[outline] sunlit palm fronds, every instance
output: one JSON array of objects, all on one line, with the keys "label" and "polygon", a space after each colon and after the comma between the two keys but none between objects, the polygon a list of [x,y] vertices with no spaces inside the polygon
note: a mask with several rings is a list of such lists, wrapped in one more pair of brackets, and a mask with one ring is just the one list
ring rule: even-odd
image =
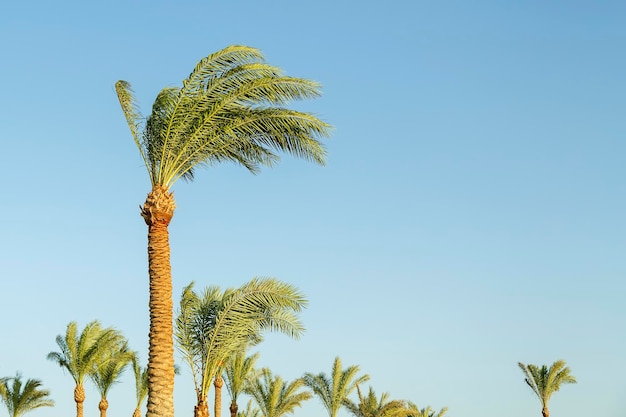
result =
[{"label": "sunlit palm fronds", "polygon": [[279,376],[274,376],[267,368],[263,369],[259,378],[251,383],[246,389],[246,393],[250,395],[258,406],[263,417],[280,417],[286,414],[293,414],[296,407],[300,407],[302,403],[312,397],[311,392],[301,390],[306,386],[301,378],[288,383]]},{"label": "sunlit palm fronds", "polygon": [[357,376],[361,369],[357,366],[350,366],[344,370],[342,366],[340,358],[336,357],[333,364],[332,372],[330,377],[323,373],[316,374],[306,373],[303,378],[305,383],[320,400],[328,412],[330,417],[336,417],[338,410],[344,405],[344,401],[355,388],[359,384],[369,380],[369,375]]},{"label": "sunlit palm fronds", "polygon": [[42,382],[37,379],[29,379],[23,384],[21,374],[17,373],[15,377],[7,377],[0,379],[0,399],[5,405],[8,411],[9,417],[19,417],[29,412],[41,407],[49,407],[54,406],[54,401],[48,397],[50,394],[48,389],[42,389]]},{"label": "sunlit palm fronds", "polygon": [[324,165],[326,152],[319,139],[329,136],[332,127],[311,114],[287,109],[283,106],[291,101],[319,97],[320,85],[313,81],[284,75],[281,70],[266,63],[260,50],[235,44],[201,59],[181,87],[167,87],[158,94],[149,116],[145,120],[138,109],[130,84],[125,81],[117,81],[116,92],[129,127],[146,165],[153,185],[159,184],[168,188],[180,178],[192,179],[195,167],[228,161],[240,164],[252,172],[257,172],[261,166],[270,166],[278,160],[275,150]]}]

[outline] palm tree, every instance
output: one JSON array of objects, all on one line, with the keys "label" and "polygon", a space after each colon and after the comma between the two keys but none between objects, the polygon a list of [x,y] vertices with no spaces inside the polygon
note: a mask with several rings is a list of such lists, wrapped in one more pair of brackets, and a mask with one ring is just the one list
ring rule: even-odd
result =
[{"label": "palm tree", "polygon": [[132,358],[132,366],[133,372],[135,379],[136,401],[136,407],[133,414],[133,417],[141,417],[141,405],[145,400],[148,394],[148,379],[147,368],[141,366],[139,360],[137,353],[135,353]]},{"label": "palm tree", "polygon": [[113,347],[118,345],[123,338],[120,332],[112,328],[103,328],[97,320],[87,324],[79,336],[76,322],[70,322],[67,327],[65,336],[57,335],[56,342],[61,352],[50,352],[46,357],[69,372],[76,384],[74,391],[74,399],[76,403],[77,417],[83,417],[83,405],[85,398],[84,379],[106,363],[105,353]]},{"label": "palm tree", "polygon": [[435,412],[430,406],[430,405],[425,408],[420,409],[417,405],[409,401],[407,408],[402,411],[400,415],[407,417],[442,417],[448,412],[448,407],[443,407],[439,412]]},{"label": "palm tree", "polygon": [[208,409],[206,400],[211,383],[222,368],[230,356],[251,343],[259,343],[264,330],[278,331],[297,339],[302,333],[304,329],[297,315],[307,304],[307,300],[295,287],[271,278],[260,279],[256,278],[237,289],[229,289],[223,292],[216,286],[207,287],[201,297],[193,291],[193,282],[183,290],[180,303],[180,309],[176,319],[176,338],[179,349],[192,372],[198,402],[193,413],[197,417],[208,417]]},{"label": "palm tree", "polygon": [[269,369],[264,367],[259,378],[246,387],[246,393],[251,396],[259,408],[260,412],[263,417],[280,417],[286,414],[293,414],[296,407],[300,407],[302,403],[312,397],[311,392],[301,390],[305,385],[302,377],[290,383],[286,383],[280,376],[273,376]]},{"label": "palm tree", "polygon": [[34,379],[28,379],[25,384],[22,384],[21,376],[18,372],[15,377],[9,378],[4,378],[0,379],[0,399],[6,406],[10,417],[19,417],[30,411],[34,410],[41,407],[49,407],[54,406],[54,401],[49,398],[49,391],[41,388],[42,384],[40,380]]},{"label": "palm tree", "polygon": [[303,378],[305,383],[321,401],[328,412],[330,417],[336,417],[338,411],[344,403],[350,393],[356,388],[357,384],[365,382],[369,379],[369,375],[365,375],[358,377],[359,367],[355,365],[343,370],[340,358],[336,357],[333,364],[332,373],[330,377],[323,373],[318,374],[306,373]]},{"label": "palm tree", "polygon": [[114,384],[118,382],[122,374],[135,356],[134,352],[128,349],[126,342],[111,348],[105,352],[102,359],[104,363],[96,368],[89,376],[97,388],[101,396],[99,404],[100,417],[106,417],[108,406],[107,396],[110,389]]},{"label": "palm tree", "polygon": [[576,383],[575,377],[571,375],[569,367],[565,367],[565,360],[558,360],[551,365],[549,370],[545,364],[541,368],[536,365],[528,364],[528,365],[518,362],[518,364],[524,373],[526,382],[536,394],[541,402],[542,406],[542,413],[543,417],[549,417],[548,403],[553,393],[559,390],[561,384]]},{"label": "palm tree", "polygon": [[238,407],[237,401],[240,394],[244,392],[244,389],[251,379],[256,378],[254,366],[260,355],[256,353],[250,356],[246,356],[246,349],[241,349],[228,358],[225,369],[226,381],[226,386],[231,398],[231,404],[229,408],[231,417],[237,417]]},{"label": "palm tree", "polygon": [[179,87],[165,87],[158,95],[147,118],[141,116],[129,83],[121,80],[116,83],[116,92],[132,135],[147,168],[152,188],[140,212],[148,227],[149,301],[150,321],[148,370],[149,376],[148,417],[159,416],[171,417],[174,413],[173,398],[174,373],[173,316],[172,286],[168,226],[174,214],[175,202],[171,189],[178,179],[193,180],[195,167],[229,161],[242,165],[253,173],[258,172],[261,166],[272,166],[278,159],[276,151],[283,152],[324,165],[326,153],[319,139],[330,135],[330,126],[310,114],[284,108],[288,101],[316,97],[321,93],[319,84],[303,79],[284,76],[278,68],[268,65],[259,50],[244,46],[229,46],[202,59]]},{"label": "palm tree", "polygon": [[359,385],[357,384],[356,388],[358,394],[359,402],[355,403],[348,399],[344,399],[343,404],[355,417],[384,417],[393,416],[404,407],[404,401],[396,400],[389,401],[389,393],[382,393],[380,399],[377,399],[375,392],[371,386],[369,388],[369,392],[367,396],[362,395]]}]

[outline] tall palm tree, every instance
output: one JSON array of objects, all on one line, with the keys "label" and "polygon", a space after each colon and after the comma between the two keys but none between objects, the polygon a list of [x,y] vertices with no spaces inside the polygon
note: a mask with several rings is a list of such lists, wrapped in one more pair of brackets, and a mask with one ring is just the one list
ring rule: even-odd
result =
[{"label": "tall palm tree", "polygon": [[133,356],[131,361],[135,382],[136,402],[136,406],[132,417],[141,417],[141,407],[146,398],[148,394],[148,379],[147,368],[141,366],[137,353],[135,352]]},{"label": "tall palm tree", "polygon": [[553,393],[560,389],[561,384],[576,383],[575,377],[571,375],[569,367],[565,367],[565,360],[557,360],[549,368],[545,365],[540,367],[536,365],[519,363],[518,364],[525,376],[525,381],[531,388],[538,397],[542,405],[542,413],[543,417],[549,417],[548,403]]},{"label": "tall palm tree", "polygon": [[108,408],[108,403],[107,396],[110,389],[115,383],[118,383],[121,376],[133,359],[135,355],[134,351],[129,350],[125,341],[124,343],[112,347],[105,352],[102,359],[104,363],[96,368],[89,376],[98,390],[101,396],[99,404],[100,417],[106,417],[106,413]]},{"label": "tall palm tree", "polygon": [[288,383],[282,380],[281,376],[273,376],[269,369],[263,368],[260,378],[250,384],[246,388],[246,393],[251,396],[260,410],[262,417],[281,417],[286,414],[293,414],[296,407],[300,407],[302,403],[312,397],[311,392],[301,390],[306,387],[302,378],[297,379],[292,382]]},{"label": "tall palm tree", "polygon": [[231,398],[231,404],[229,408],[231,417],[237,417],[238,407],[237,401],[240,394],[244,392],[244,389],[249,382],[257,377],[254,367],[260,355],[257,353],[246,357],[246,349],[240,349],[235,354],[228,358],[225,369],[226,385],[228,391]]},{"label": "tall palm tree", "polygon": [[193,282],[183,290],[180,303],[180,309],[176,318],[176,338],[178,347],[192,372],[198,402],[194,411],[195,417],[208,417],[208,410],[206,400],[211,383],[222,368],[230,356],[250,343],[258,343],[261,339],[263,330],[278,331],[297,339],[305,331],[297,315],[307,304],[305,297],[293,286],[271,278],[256,278],[237,289],[228,289],[223,292],[216,286],[207,287],[201,297],[193,291]]},{"label": "tall palm tree", "polygon": [[358,403],[353,402],[349,399],[344,399],[343,404],[355,417],[388,417],[396,415],[404,406],[404,402],[400,400],[389,400],[389,394],[385,392],[381,395],[380,399],[378,399],[372,387],[369,387],[369,391],[367,396],[362,395],[359,385],[357,384],[356,388],[358,395]]},{"label": "tall palm tree", "polygon": [[116,92],[132,135],[147,168],[152,187],[140,212],[148,227],[149,300],[150,320],[148,372],[149,376],[148,417],[159,416],[170,417],[174,414],[173,397],[174,374],[173,315],[172,286],[168,226],[174,214],[175,203],[171,188],[181,178],[192,181],[196,167],[229,161],[242,165],[255,174],[262,166],[272,166],[278,159],[276,151],[283,152],[324,165],[326,153],[319,139],[330,135],[330,126],[311,114],[292,110],[284,107],[289,101],[317,97],[320,93],[320,86],[315,82],[283,75],[279,69],[267,64],[259,50],[244,46],[229,46],[202,59],[179,87],[165,87],[157,96],[150,115],[144,119],[139,110],[129,83],[121,80],[116,83]]},{"label": "tall palm tree", "polygon": [[76,322],[70,322],[67,327],[65,336],[58,335],[55,340],[61,352],[51,352],[47,355],[48,359],[55,362],[61,367],[66,369],[75,382],[74,399],[76,403],[77,417],[83,417],[83,405],[85,398],[84,379],[106,363],[106,352],[118,345],[123,339],[121,333],[112,328],[103,328],[98,320],[88,323],[79,336]]},{"label": "tall palm tree", "polygon": [[448,407],[443,407],[438,413],[430,407],[430,405],[425,408],[419,408],[416,404],[409,401],[406,409],[402,411],[400,415],[406,417],[442,417],[448,412]]},{"label": "tall palm tree", "polygon": [[340,358],[336,357],[333,364],[332,372],[330,377],[323,373],[316,374],[306,373],[303,378],[305,383],[321,401],[328,412],[330,417],[336,417],[339,409],[344,405],[344,401],[355,388],[359,384],[369,380],[369,375],[364,375],[356,377],[360,370],[358,366],[354,365],[343,370]]},{"label": "tall palm tree", "polygon": [[21,376],[18,372],[15,377],[9,378],[4,378],[0,379],[0,399],[6,406],[8,411],[9,417],[20,417],[26,413],[41,407],[49,407],[54,406],[54,401],[49,398],[49,391],[45,389],[41,389],[42,384],[40,380],[34,379],[28,379],[25,384],[22,383]]}]

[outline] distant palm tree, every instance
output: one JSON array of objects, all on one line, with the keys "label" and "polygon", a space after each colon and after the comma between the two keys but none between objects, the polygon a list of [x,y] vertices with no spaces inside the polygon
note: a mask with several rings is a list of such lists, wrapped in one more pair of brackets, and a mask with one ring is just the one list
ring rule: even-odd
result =
[{"label": "distant palm tree", "polygon": [[79,336],[76,322],[70,322],[67,327],[65,336],[57,335],[56,342],[61,352],[50,352],[46,357],[69,372],[76,384],[74,391],[74,399],[76,403],[77,417],[84,417],[83,405],[85,398],[84,379],[106,363],[106,352],[119,344],[123,337],[118,331],[112,328],[103,328],[97,320],[87,324]]},{"label": "distant palm tree", "polygon": [[100,417],[106,417],[108,406],[107,396],[110,389],[115,383],[118,383],[122,374],[134,358],[135,353],[128,349],[126,342],[116,346],[112,346],[103,354],[102,358],[103,364],[95,368],[93,372],[89,375],[94,384],[97,388],[101,396],[99,404]]},{"label": "distant palm tree", "polygon": [[443,407],[438,413],[430,407],[430,405],[425,408],[420,409],[417,405],[409,401],[407,407],[400,415],[404,417],[442,417],[448,412],[448,407]]},{"label": "distant palm tree", "polygon": [[148,394],[148,377],[147,368],[141,366],[137,353],[135,353],[132,358],[132,367],[135,381],[136,403],[136,407],[133,414],[133,417],[141,417],[141,407],[146,398]]},{"label": "distant palm tree", "polygon": [[10,417],[20,417],[29,412],[41,407],[49,407],[54,406],[54,401],[49,398],[49,390],[41,389],[42,381],[35,379],[28,379],[25,384],[22,384],[21,376],[18,372],[15,377],[8,377],[0,379],[0,399],[6,406]]},{"label": "distant palm tree", "polygon": [[241,349],[228,358],[225,369],[226,381],[226,386],[231,398],[230,413],[232,417],[237,417],[238,407],[237,401],[240,394],[244,392],[244,389],[251,379],[256,379],[254,366],[260,355],[256,353],[250,356],[246,356],[246,349]]},{"label": "distant palm tree", "polygon": [[297,315],[307,305],[307,300],[295,287],[277,280],[268,278],[264,279],[255,278],[238,289],[229,289],[223,292],[216,286],[207,287],[201,297],[194,292],[192,283],[183,290],[180,303],[180,309],[176,318],[176,338],[178,347],[192,372],[198,402],[194,410],[195,417],[208,417],[208,408],[206,400],[210,386],[216,375],[220,372],[228,358],[248,344],[260,342],[263,330],[278,331],[297,339],[305,331]]},{"label": "distant palm tree", "polygon": [[525,381],[531,388],[538,397],[542,405],[542,413],[543,417],[549,417],[548,403],[553,393],[559,390],[561,384],[576,383],[575,377],[571,375],[569,367],[565,367],[565,360],[556,360],[548,369],[546,365],[539,367],[537,365],[518,363],[525,376]]},{"label": "distant palm tree", "polygon": [[300,407],[302,403],[312,397],[311,392],[301,390],[306,386],[301,378],[297,379],[292,382],[288,383],[282,380],[281,376],[273,376],[269,369],[264,368],[261,373],[260,377],[246,387],[246,393],[251,396],[260,410],[262,417],[281,417],[287,414],[293,414],[296,407]]},{"label": "distant palm tree", "polygon": [[116,83],[116,92],[132,135],[147,169],[152,187],[141,210],[141,214],[148,227],[149,310],[150,318],[148,369],[149,387],[147,417],[170,417],[174,415],[174,362],[172,285],[168,226],[174,214],[175,202],[171,188],[181,178],[193,180],[195,168],[225,162],[234,162],[255,173],[263,166],[271,166],[279,159],[276,152],[283,152],[324,165],[326,153],[319,139],[329,136],[330,126],[311,114],[288,109],[284,106],[292,100],[318,97],[320,93],[320,85],[312,81],[283,75],[280,69],[266,64],[260,50],[244,46],[229,46],[202,59],[179,87],[165,87],[156,97],[150,116],[144,119],[138,108],[129,83],[121,80]]},{"label": "distant palm tree", "polygon": [[348,399],[344,399],[343,404],[355,417],[386,417],[395,416],[404,406],[404,402],[400,400],[393,400],[389,401],[389,393],[382,393],[380,399],[378,399],[372,387],[369,387],[369,392],[367,396],[362,395],[359,385],[357,384],[356,388],[357,390],[359,400],[357,404]]},{"label": "distant palm tree", "polygon": [[321,401],[328,412],[330,417],[336,417],[339,409],[344,405],[344,401],[355,388],[359,384],[369,380],[369,375],[364,375],[357,378],[357,375],[360,370],[358,366],[351,366],[343,370],[340,358],[336,357],[333,364],[332,372],[330,377],[323,373],[318,374],[306,373],[303,378],[305,383]]}]

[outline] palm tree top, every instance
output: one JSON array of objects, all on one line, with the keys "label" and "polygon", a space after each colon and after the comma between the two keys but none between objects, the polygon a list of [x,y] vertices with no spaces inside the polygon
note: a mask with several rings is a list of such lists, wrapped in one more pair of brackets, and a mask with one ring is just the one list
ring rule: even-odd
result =
[{"label": "palm tree top", "polygon": [[539,366],[531,364],[524,364],[518,361],[518,365],[525,374],[525,381],[540,399],[542,406],[547,407],[549,400],[553,393],[560,389],[561,384],[569,384],[577,382],[574,376],[570,373],[570,368],[565,366],[566,362],[563,360],[556,360],[549,369],[546,365]]},{"label": "palm tree top", "polygon": [[266,64],[260,50],[247,46],[233,45],[211,54],[199,61],[191,73],[182,83],[182,87],[166,87],[160,91],[147,118],[142,117],[129,82],[121,80],[116,83],[116,92],[133,137],[147,168],[153,187],[159,185],[169,189],[180,177],[192,181],[196,167],[228,161],[241,164],[253,173],[258,172],[261,166],[272,166],[278,159],[275,151],[284,152],[320,164],[325,164],[326,152],[319,139],[330,136],[331,126],[311,114],[287,109],[282,106],[291,101],[320,96],[320,85],[312,81],[283,75],[279,68]]}]

